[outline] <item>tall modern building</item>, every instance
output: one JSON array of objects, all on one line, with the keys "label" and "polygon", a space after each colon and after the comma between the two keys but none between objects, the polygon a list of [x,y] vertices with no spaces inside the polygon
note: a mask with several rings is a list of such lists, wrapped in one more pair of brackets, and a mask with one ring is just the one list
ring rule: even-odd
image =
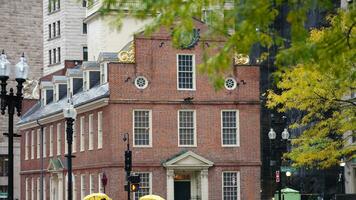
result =
[{"label": "tall modern building", "polygon": [[[38,77],[41,77],[42,73],[42,11],[42,0],[10,0],[0,0],[0,50],[4,49],[8,59],[13,65],[17,63],[22,53],[24,52],[30,67],[28,83],[32,83],[26,87],[26,98],[36,98],[37,94],[32,92],[36,85]],[[8,176],[8,138],[2,134],[8,132],[8,120],[7,115],[4,116],[0,115],[0,199],[5,199],[7,195]],[[15,137],[14,150],[14,196],[15,199],[20,199],[20,139]],[[14,80],[12,80],[8,87],[14,87],[16,84]]]},{"label": "tall modern building", "polygon": [[74,0],[43,0],[43,71],[44,75],[57,71],[65,67],[65,60],[87,60],[87,27],[83,20],[84,20],[86,12],[86,3]]}]

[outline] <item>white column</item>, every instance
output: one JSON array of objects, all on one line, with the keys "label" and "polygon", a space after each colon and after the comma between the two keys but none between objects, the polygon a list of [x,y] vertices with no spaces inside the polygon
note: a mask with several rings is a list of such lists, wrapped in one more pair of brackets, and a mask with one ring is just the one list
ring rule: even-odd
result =
[{"label": "white column", "polygon": [[174,170],[168,169],[167,170],[167,200],[174,200]]},{"label": "white column", "polygon": [[201,200],[208,200],[209,198],[208,178],[208,170],[206,169],[203,170],[202,169],[200,174],[201,178]]},{"label": "white column", "polygon": [[58,200],[62,200],[64,199],[63,196],[63,186],[64,188],[63,181],[63,174],[58,174]]}]

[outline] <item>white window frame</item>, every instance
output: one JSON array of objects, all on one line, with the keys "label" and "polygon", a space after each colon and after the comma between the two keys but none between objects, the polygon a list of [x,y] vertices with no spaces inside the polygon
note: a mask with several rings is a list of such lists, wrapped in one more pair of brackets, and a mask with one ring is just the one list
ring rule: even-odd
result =
[{"label": "white window frame", "polygon": [[[195,91],[196,89],[196,69],[195,54],[188,54],[180,53],[176,55],[176,67],[177,83],[177,90],[186,91]],[[193,72],[192,79],[193,79],[192,81],[193,87],[191,88],[180,88],[179,85],[179,56],[181,55],[185,55],[192,56],[192,65],[193,63],[192,70],[192,74]]]},{"label": "white window frame", "polygon": [[31,132],[27,131],[25,133],[25,160],[28,160],[29,159],[29,155],[30,151],[29,142],[30,133]]},{"label": "white window frame", "polygon": [[[228,109],[226,110],[221,110],[220,116],[221,118],[221,124],[220,122],[221,130],[221,143],[222,147],[239,147],[240,145],[240,131],[239,114],[239,110],[235,109]],[[236,144],[223,144],[223,112],[236,112]]]},{"label": "white window frame", "polygon": [[43,139],[42,149],[43,153],[43,158],[46,158],[47,154],[46,156],[46,148],[47,150],[46,146],[47,144],[46,137],[47,139],[46,134],[47,127],[43,127],[43,134],[42,132],[43,136],[42,135]]},{"label": "white window frame", "polygon": [[80,119],[80,150],[81,152],[85,151],[85,116],[81,116]]},{"label": "white window frame", "polygon": [[68,123],[64,122],[64,143],[65,147],[64,148],[65,152],[63,153],[67,154],[68,152],[67,136],[67,124]]},{"label": "white window frame", "polygon": [[88,150],[93,150],[94,148],[94,125],[93,127],[94,123],[93,125],[94,121],[94,116],[93,114],[89,114],[88,120],[89,120],[88,124],[89,124],[88,130],[89,128],[88,135]]},{"label": "white window frame", "polygon": [[36,184],[37,182],[37,189],[36,187],[37,191],[36,196],[37,196],[37,200],[40,200],[40,179],[38,176],[37,180]]},{"label": "white window frame", "polygon": [[97,142],[97,147],[98,149],[102,149],[103,145],[103,112],[101,111],[99,111],[97,115],[97,123],[98,121],[97,128],[97,136],[98,136],[97,140],[98,144]]},{"label": "white window frame", "polygon": [[[132,136],[133,140],[133,147],[146,148],[151,148],[152,146],[152,110],[148,109],[134,109],[132,113],[132,118],[133,138]],[[149,144],[147,145],[136,145],[135,142],[135,111],[148,111],[149,113]]]},{"label": "white window frame", "polygon": [[[148,172],[142,171],[144,172],[137,172],[133,173],[136,175],[143,174],[148,174],[149,176],[149,195],[153,194],[152,193],[152,187],[153,189],[152,184],[152,172]],[[133,200],[135,200],[136,196],[136,192],[133,192]],[[140,184],[140,189],[142,186],[140,182]]]},{"label": "white window frame", "polygon": [[[178,147],[197,147],[197,125],[196,114],[196,110],[188,109],[181,109],[183,110],[178,110],[177,115],[177,124],[178,130],[177,128],[178,136]],[[194,144],[192,145],[181,145],[180,142],[180,112],[182,111],[186,111],[193,112],[193,116],[194,130]]]},{"label": "white window frame", "polygon": [[95,193],[95,182],[94,184],[95,181],[94,174],[90,174],[89,177],[89,188],[90,194]]},{"label": "white window frame", "polygon": [[61,155],[61,146],[62,142],[61,127],[61,123],[58,123],[57,126],[57,156]]},{"label": "white window frame", "polygon": [[76,153],[77,149],[76,151],[77,147],[77,134],[76,127],[77,127],[76,125],[76,121],[74,121],[73,126],[73,136],[72,149],[72,153]]},{"label": "white window frame", "polygon": [[32,130],[31,133],[31,159],[34,159],[34,141],[35,143],[34,139],[35,133],[34,135],[34,130]]},{"label": "white window frame", "polygon": [[104,173],[99,173],[98,176],[98,192],[100,193],[104,193],[104,188],[102,184],[102,179],[101,181],[103,174]]},{"label": "white window frame", "polygon": [[81,181],[80,179],[81,185],[80,191],[81,195],[81,199],[85,199],[84,198],[86,195],[86,191],[85,178],[85,174],[81,174]]},{"label": "white window frame", "polygon": [[72,180],[73,186],[73,193],[72,191],[73,196],[73,200],[76,200],[77,198],[77,184],[76,183],[77,175],[73,175],[75,174],[73,172],[72,178],[73,182]]},{"label": "white window frame", "polygon": [[37,129],[37,133],[36,138],[37,143],[36,148],[37,146],[36,151],[36,158],[39,159],[40,157],[40,150],[41,152],[40,144],[41,146],[40,141],[40,129]]},{"label": "white window frame", "polygon": [[25,200],[29,200],[29,180],[28,179],[30,178],[25,178]]},{"label": "white window frame", "polygon": [[222,184],[221,187],[222,187],[221,189],[222,193],[221,191],[222,198],[220,199],[224,200],[224,174],[227,173],[235,173],[237,174],[236,178],[237,176],[237,200],[240,200],[241,199],[240,186],[241,186],[240,181],[241,181],[240,176],[240,172],[238,171],[223,171],[221,175]]},{"label": "white window frame", "polygon": [[54,126],[52,125],[50,125],[50,130],[49,134],[50,132],[49,136],[50,134],[49,141],[49,149],[50,147],[49,157],[53,157],[53,152],[54,138],[53,132]]},{"label": "white window frame", "polygon": [[32,176],[31,181],[31,200],[32,200],[36,199],[34,198],[35,194],[35,186],[34,179]]},{"label": "white window frame", "polygon": [[43,179],[43,199],[46,199],[46,176],[44,176]]}]

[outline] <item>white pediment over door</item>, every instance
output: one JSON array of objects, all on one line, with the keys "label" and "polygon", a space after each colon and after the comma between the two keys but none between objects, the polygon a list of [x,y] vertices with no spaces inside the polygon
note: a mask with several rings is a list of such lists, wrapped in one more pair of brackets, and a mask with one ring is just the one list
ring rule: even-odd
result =
[{"label": "white pediment over door", "polygon": [[189,151],[179,154],[168,160],[164,163],[163,164],[164,167],[174,169],[206,169],[212,166],[213,166],[214,163],[211,161],[191,151]]}]

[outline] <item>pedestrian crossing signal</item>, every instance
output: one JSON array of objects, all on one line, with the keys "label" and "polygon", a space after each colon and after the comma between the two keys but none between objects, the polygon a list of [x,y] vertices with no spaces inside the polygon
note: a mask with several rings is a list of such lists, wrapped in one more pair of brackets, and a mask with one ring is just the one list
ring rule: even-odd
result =
[{"label": "pedestrian crossing signal", "polygon": [[139,183],[131,183],[130,186],[130,191],[133,192],[137,192],[139,189]]}]

